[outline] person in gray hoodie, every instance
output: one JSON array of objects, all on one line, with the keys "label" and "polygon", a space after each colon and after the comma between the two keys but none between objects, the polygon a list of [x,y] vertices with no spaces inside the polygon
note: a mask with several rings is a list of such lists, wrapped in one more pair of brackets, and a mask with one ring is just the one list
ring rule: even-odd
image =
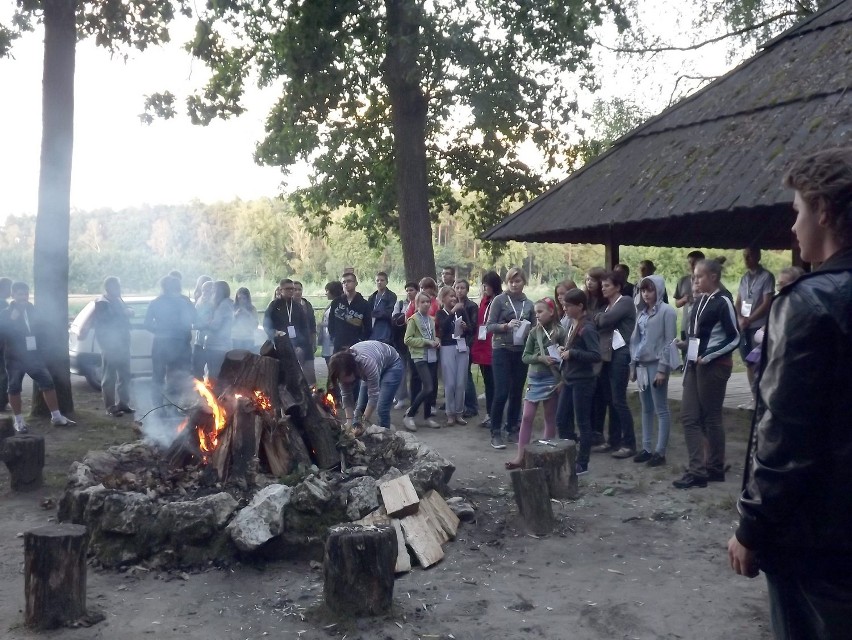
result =
[{"label": "person in gray hoodie", "polygon": [[[632,459],[637,463],[645,463],[649,466],[660,466],[666,463],[665,454],[670,431],[670,415],[667,393],[670,371],[679,364],[678,352],[673,343],[676,337],[676,311],[664,301],[665,284],[662,276],[650,275],[640,280],[638,311],[635,328],[630,339],[630,352],[631,358],[630,379],[638,383],[642,412],[642,450]],[[653,422],[655,413],[658,421],[658,434],[656,446],[652,451]]]},{"label": "person in gray hoodie", "polygon": [[206,333],[204,349],[206,356],[206,363],[209,377],[214,379],[218,377],[227,352],[232,349],[232,331],[234,316],[234,304],[230,297],[230,287],[226,281],[214,281],[213,310],[212,316],[206,327]]}]

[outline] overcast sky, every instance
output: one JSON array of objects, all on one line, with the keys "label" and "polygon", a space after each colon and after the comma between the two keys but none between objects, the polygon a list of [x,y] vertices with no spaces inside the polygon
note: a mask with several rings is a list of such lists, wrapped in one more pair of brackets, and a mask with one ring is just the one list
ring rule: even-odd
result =
[{"label": "overcast sky", "polygon": [[[275,99],[274,91],[252,90],[247,101],[250,110],[242,117],[201,127],[191,125],[182,110],[178,118],[145,126],[139,120],[145,95],[169,89],[180,96],[203,83],[205,68],[181,49],[187,33],[176,32],[173,45],[132,54],[130,61],[114,58],[87,39],[77,44],[75,134],[71,201],[74,208],[121,207],[148,204],[174,204],[196,199],[209,202],[237,197],[247,199],[279,193],[283,177],[278,169],[258,166],[251,160],[255,144],[263,138],[263,121]],[[0,60],[0,83],[5,89],[0,105],[3,148],[0,158],[0,220],[9,214],[36,213],[41,124],[42,30],[37,30],[14,43],[13,58]],[[603,51],[598,70],[603,89],[596,97],[620,96],[643,102],[652,112],[663,108],[685,58],[677,54],[657,58],[641,67],[628,65]],[[704,49],[690,57],[687,63],[694,73],[717,75],[730,66],[721,47]],[[665,16],[653,24],[671,40],[683,42],[683,29],[675,25],[672,11],[652,11],[650,15]],[[304,180],[305,171],[294,171],[284,189]],[[646,4],[683,6],[673,0],[647,0]],[[604,32],[600,39],[614,43],[614,34]]]}]

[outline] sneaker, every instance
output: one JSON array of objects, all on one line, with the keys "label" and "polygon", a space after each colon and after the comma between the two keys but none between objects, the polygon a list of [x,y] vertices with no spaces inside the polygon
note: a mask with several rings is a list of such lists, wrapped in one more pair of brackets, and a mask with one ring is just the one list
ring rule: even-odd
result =
[{"label": "sneaker", "polygon": [[414,418],[406,415],[403,419],[403,425],[405,429],[411,432],[417,432],[417,427]]},{"label": "sneaker", "polygon": [[120,403],[121,404],[117,405],[117,409],[124,413],[135,413],[135,410],[127,405],[128,404]]},{"label": "sneaker", "polygon": [[707,480],[709,482],[725,482],[725,471],[708,471]]},{"label": "sneaker", "polygon": [[591,447],[591,451],[597,453],[605,453],[613,451],[612,447],[608,443],[604,443]]},{"label": "sneaker", "polygon": [[427,419],[426,418],[425,424],[429,427],[434,429],[438,429],[441,428],[441,424],[432,418],[431,417]]},{"label": "sneaker", "polygon": [[403,399],[398,401],[397,400],[393,406],[394,409],[403,409],[406,407],[406,403]]},{"label": "sneaker", "polygon": [[491,424],[491,420],[490,416],[485,416],[487,417],[483,420],[482,420],[479,426],[483,428],[490,428]]},{"label": "sneaker", "polygon": [[456,418],[453,416],[448,416],[447,419],[446,425],[449,426],[454,426],[456,423]]},{"label": "sneaker", "polygon": [[519,436],[517,431],[509,431],[511,432],[507,432],[506,439],[507,443],[517,444],[519,440]]},{"label": "sneaker", "polygon": [[666,459],[665,455],[662,455],[658,453],[654,453],[651,457],[647,462],[647,466],[652,467],[656,467],[661,466],[666,464]]},{"label": "sneaker", "polygon": [[634,455],[633,462],[636,463],[643,463],[647,462],[652,458],[652,454],[647,450],[643,450],[635,456]]},{"label": "sneaker", "polygon": [[492,435],[491,440],[491,447],[495,449],[505,449],[506,445],[501,434],[495,434],[497,435]]},{"label": "sneaker", "polygon": [[75,426],[76,422],[70,419],[63,415],[61,415],[57,418],[51,418],[51,424],[55,426]]},{"label": "sneaker", "polygon": [[755,407],[754,406],[754,402],[752,401],[748,401],[748,402],[741,404],[737,405],[737,409],[742,410],[753,411]]},{"label": "sneaker", "polygon": [[468,422],[464,417],[458,416],[457,416],[455,420],[456,424],[463,426],[467,426]]},{"label": "sneaker", "polygon": [[25,434],[29,432],[27,424],[22,422],[21,424],[15,423],[14,425],[14,429],[15,433],[20,434]]},{"label": "sneaker", "polygon": [[123,412],[118,406],[114,405],[105,410],[108,415],[115,417],[119,417],[123,416]]},{"label": "sneaker", "polygon": [[707,479],[705,478],[699,477],[687,472],[682,478],[673,482],[673,486],[679,489],[702,488],[707,487]]},{"label": "sneaker", "polygon": [[618,459],[625,459],[634,456],[636,453],[635,449],[633,449],[626,447],[621,447],[611,453],[612,457]]},{"label": "sneaker", "polygon": [[588,473],[588,464],[584,464],[577,462],[575,465],[575,474],[578,476],[584,475]]}]

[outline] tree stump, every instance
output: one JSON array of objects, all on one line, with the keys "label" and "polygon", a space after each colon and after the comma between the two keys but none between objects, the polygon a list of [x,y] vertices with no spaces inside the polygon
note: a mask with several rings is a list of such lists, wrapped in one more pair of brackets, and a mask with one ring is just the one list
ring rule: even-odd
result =
[{"label": "tree stump", "polygon": [[11,476],[11,488],[15,491],[28,491],[40,488],[43,484],[43,471],[45,455],[45,442],[43,436],[28,434],[21,434],[9,437],[2,441],[0,456],[8,468]]},{"label": "tree stump", "polygon": [[25,596],[26,600],[25,621],[27,625],[42,629],[52,629],[77,620],[86,616],[86,557],[87,541],[86,528],[80,525],[66,524],[54,524],[34,529],[24,534],[25,569]]},{"label": "tree stump", "polygon": [[526,528],[531,533],[537,535],[545,535],[552,532],[554,525],[554,520],[547,483],[547,476],[545,470],[540,468],[520,469],[510,471],[516,503],[518,507]]},{"label": "tree stump", "polygon": [[324,595],[327,606],[334,612],[340,615],[370,616],[387,613],[392,605],[395,567],[397,559],[397,536],[393,527],[389,525],[361,525],[347,524],[330,528],[325,550],[324,569]]},{"label": "tree stump", "polygon": [[0,418],[0,444],[2,444],[2,441],[9,437],[14,436],[16,433],[14,429],[14,418],[11,416],[4,416]]},{"label": "tree stump", "polygon": [[570,440],[552,440],[544,444],[537,442],[527,445],[524,451],[523,467],[527,469],[540,468],[545,469],[550,496],[557,499],[576,498],[578,494],[578,481],[575,468],[576,456],[576,443]]}]

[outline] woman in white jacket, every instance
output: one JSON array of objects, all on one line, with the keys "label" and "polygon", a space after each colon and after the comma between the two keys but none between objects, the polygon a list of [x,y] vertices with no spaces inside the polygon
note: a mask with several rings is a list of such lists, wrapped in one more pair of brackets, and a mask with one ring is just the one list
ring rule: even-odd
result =
[{"label": "woman in white jacket", "polygon": [[[662,276],[652,275],[642,279],[639,285],[639,300],[636,325],[630,340],[631,368],[631,380],[638,382],[642,413],[642,449],[634,458],[635,463],[644,463],[651,467],[665,464],[665,457],[671,422],[667,394],[668,383],[671,370],[678,365],[678,351],[672,346],[676,335],[676,311],[669,305],[662,301],[665,284]],[[658,434],[656,446],[652,451],[653,422],[655,413],[658,421]]]}]

